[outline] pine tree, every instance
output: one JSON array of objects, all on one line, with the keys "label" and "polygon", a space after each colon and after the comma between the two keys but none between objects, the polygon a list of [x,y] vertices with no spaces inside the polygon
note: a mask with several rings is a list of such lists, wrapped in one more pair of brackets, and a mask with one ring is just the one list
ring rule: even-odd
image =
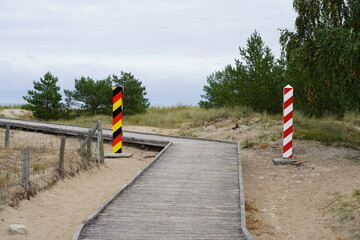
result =
[{"label": "pine tree", "polygon": [[200,107],[208,108],[213,107],[220,107],[224,106],[231,107],[242,105],[250,106],[256,111],[260,112],[265,111],[274,113],[282,111],[281,104],[282,98],[281,98],[283,83],[284,64],[281,60],[276,61],[270,49],[264,43],[259,33],[255,31],[250,37],[247,42],[247,46],[243,48],[239,48],[241,59],[235,59],[235,68],[230,65],[226,66],[224,70],[213,73],[207,79],[208,84],[203,87],[205,94],[201,96],[204,99],[199,102]]},{"label": "pine tree", "polygon": [[124,115],[131,115],[140,113],[144,113],[148,109],[150,104],[148,99],[145,97],[147,93],[146,92],[146,87],[142,86],[142,82],[135,78],[133,74],[121,71],[120,77],[113,75],[111,78],[109,75],[109,79],[111,79],[114,85],[118,84],[124,87],[123,99],[124,105]]},{"label": "pine tree", "polygon": [[34,89],[27,91],[28,95],[23,97],[30,105],[30,108],[33,112],[34,117],[38,119],[47,120],[52,119],[56,119],[60,118],[63,112],[64,107],[61,102],[62,98],[61,94],[59,93],[60,87],[56,85],[58,81],[58,78],[54,76],[49,72],[47,72],[42,79],[41,77],[39,81],[33,81]]}]

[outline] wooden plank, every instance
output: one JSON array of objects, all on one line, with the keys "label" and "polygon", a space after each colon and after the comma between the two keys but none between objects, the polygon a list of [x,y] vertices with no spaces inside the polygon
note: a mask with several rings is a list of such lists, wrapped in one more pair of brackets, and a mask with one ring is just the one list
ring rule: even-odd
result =
[{"label": "wooden plank", "polygon": [[136,183],[126,190],[120,197],[116,199],[90,224],[84,230],[80,239],[215,239],[246,239],[242,234],[239,195],[237,145],[231,144],[222,144],[205,142],[195,142],[179,141],[161,157],[160,161],[156,162],[153,167],[141,176]]},{"label": "wooden plank", "polygon": [[171,145],[171,141],[155,158],[146,165],[146,167],[136,174],[133,179],[118,191],[89,216],[88,218],[83,221],[77,229],[73,237],[73,240],[75,240],[79,239],[85,227],[89,224],[101,213],[116,199],[127,189],[134,184],[139,177],[144,173],[157,161],[161,158],[161,157]]}]

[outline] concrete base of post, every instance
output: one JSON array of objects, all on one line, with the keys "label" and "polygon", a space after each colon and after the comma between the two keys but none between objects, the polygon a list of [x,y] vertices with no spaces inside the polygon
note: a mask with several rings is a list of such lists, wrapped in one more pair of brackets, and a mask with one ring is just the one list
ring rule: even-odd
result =
[{"label": "concrete base of post", "polygon": [[108,153],[110,154],[105,154],[104,157],[107,158],[129,158],[133,156],[133,154],[131,153]]},{"label": "concrete base of post", "polygon": [[275,158],[277,159],[273,159],[273,164],[276,165],[284,165],[293,164],[297,162],[298,161],[295,161],[291,158]]}]

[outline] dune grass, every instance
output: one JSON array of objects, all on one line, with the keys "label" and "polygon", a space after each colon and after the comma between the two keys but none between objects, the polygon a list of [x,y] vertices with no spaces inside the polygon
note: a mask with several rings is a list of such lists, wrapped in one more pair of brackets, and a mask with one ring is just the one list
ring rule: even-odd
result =
[{"label": "dune grass", "polygon": [[246,107],[225,108],[203,109],[198,107],[186,106],[177,106],[173,107],[154,107],[150,108],[148,112],[144,114],[140,114],[131,116],[125,118],[126,123],[130,125],[148,126],[168,128],[175,129],[185,127],[198,127],[202,125],[207,122],[210,122],[216,119],[226,117],[233,117],[238,118],[251,116],[253,113],[251,109]]},{"label": "dune grass", "polygon": [[23,105],[19,104],[15,104],[13,105],[0,105],[0,110],[7,109],[15,109],[13,108],[18,109],[22,109],[23,107]]},{"label": "dune grass", "polygon": [[359,147],[360,145],[360,115],[355,113],[348,113],[343,120],[339,120],[331,116],[324,118],[319,119],[306,117],[300,113],[296,112],[294,118],[294,138],[308,140],[314,140],[329,144],[332,143],[344,143]]},{"label": "dune grass", "polygon": [[90,127],[94,126],[97,121],[97,120],[101,120],[103,129],[104,128],[111,128],[112,124],[112,116],[110,115],[96,115],[92,116],[82,116],[71,119],[62,119],[54,121],[55,120],[50,120],[50,122],[57,123],[74,125],[78,125],[83,126]]}]

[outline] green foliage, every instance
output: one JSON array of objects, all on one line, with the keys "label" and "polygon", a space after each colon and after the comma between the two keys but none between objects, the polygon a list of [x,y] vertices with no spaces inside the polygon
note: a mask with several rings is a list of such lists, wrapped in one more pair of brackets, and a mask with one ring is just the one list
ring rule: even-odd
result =
[{"label": "green foliage", "polygon": [[241,60],[235,60],[235,68],[230,65],[226,66],[224,70],[213,73],[207,79],[208,84],[203,89],[205,94],[201,96],[204,100],[200,101],[199,105],[204,108],[245,105],[252,107],[255,111],[276,113],[281,111],[282,95],[283,82],[284,62],[281,60],[276,60],[272,54],[270,49],[265,45],[259,33],[255,31],[248,40],[246,48],[239,48],[240,52]]},{"label": "green foliage", "polygon": [[131,73],[121,72],[121,76],[119,77],[115,75],[109,76],[105,79],[96,81],[88,77],[87,78],[83,77],[75,80],[75,90],[72,91],[68,90],[64,91],[66,97],[65,101],[68,108],[69,109],[74,106],[78,107],[84,112],[90,115],[103,114],[111,114],[112,110],[112,85],[118,84],[124,86],[123,102],[124,104],[124,115],[130,115],[138,113],[144,113],[149,106],[149,102],[147,98],[145,98],[146,92],[140,81],[134,77]]},{"label": "green foliage", "polygon": [[28,110],[31,111],[31,106],[33,105],[29,104],[24,104],[20,106],[20,109]]},{"label": "green foliage", "polygon": [[199,102],[200,107],[208,109],[214,107],[221,107],[234,105],[234,103],[236,100],[236,90],[233,88],[235,87],[236,71],[231,65],[227,65],[224,70],[218,71],[213,73],[207,77],[207,81],[208,85],[204,86],[203,89],[205,94],[200,97],[206,99]]},{"label": "green foliage", "polygon": [[146,92],[146,87],[142,86],[142,82],[137,79],[130,73],[125,72],[121,71],[120,77],[114,75],[108,77],[114,84],[118,84],[124,87],[124,94],[123,92],[124,100],[123,99],[124,107],[124,115],[131,115],[140,113],[144,113],[148,109],[150,104],[148,99],[145,97],[147,93]]},{"label": "green foliage", "polygon": [[295,22],[295,31],[282,30],[280,41],[283,48],[283,53],[286,57],[287,61],[287,68],[286,75],[288,82],[295,88],[294,92],[297,106],[306,114],[317,116],[323,116],[327,114],[335,114],[342,117],[346,111],[360,111],[360,105],[360,19],[360,0],[333,0],[325,1],[315,0],[311,1],[303,0],[294,0],[294,8],[298,12],[298,16]]},{"label": "green foliage", "polygon": [[61,94],[59,93],[60,87],[56,85],[58,81],[58,78],[54,76],[49,72],[47,72],[42,79],[41,77],[39,81],[33,81],[34,86],[34,90],[28,90],[28,95],[23,97],[30,105],[28,106],[33,112],[34,117],[38,119],[48,120],[51,119],[57,119],[61,117],[63,113],[64,106],[61,102],[62,98]]},{"label": "green foliage", "polygon": [[66,97],[66,104],[68,108],[74,105],[79,107],[85,112],[91,115],[100,114],[110,114],[111,112],[112,96],[111,81],[110,79],[100,80],[95,81],[91,78],[87,77],[88,78],[82,77],[79,79],[75,79],[75,91],[64,90]]}]

